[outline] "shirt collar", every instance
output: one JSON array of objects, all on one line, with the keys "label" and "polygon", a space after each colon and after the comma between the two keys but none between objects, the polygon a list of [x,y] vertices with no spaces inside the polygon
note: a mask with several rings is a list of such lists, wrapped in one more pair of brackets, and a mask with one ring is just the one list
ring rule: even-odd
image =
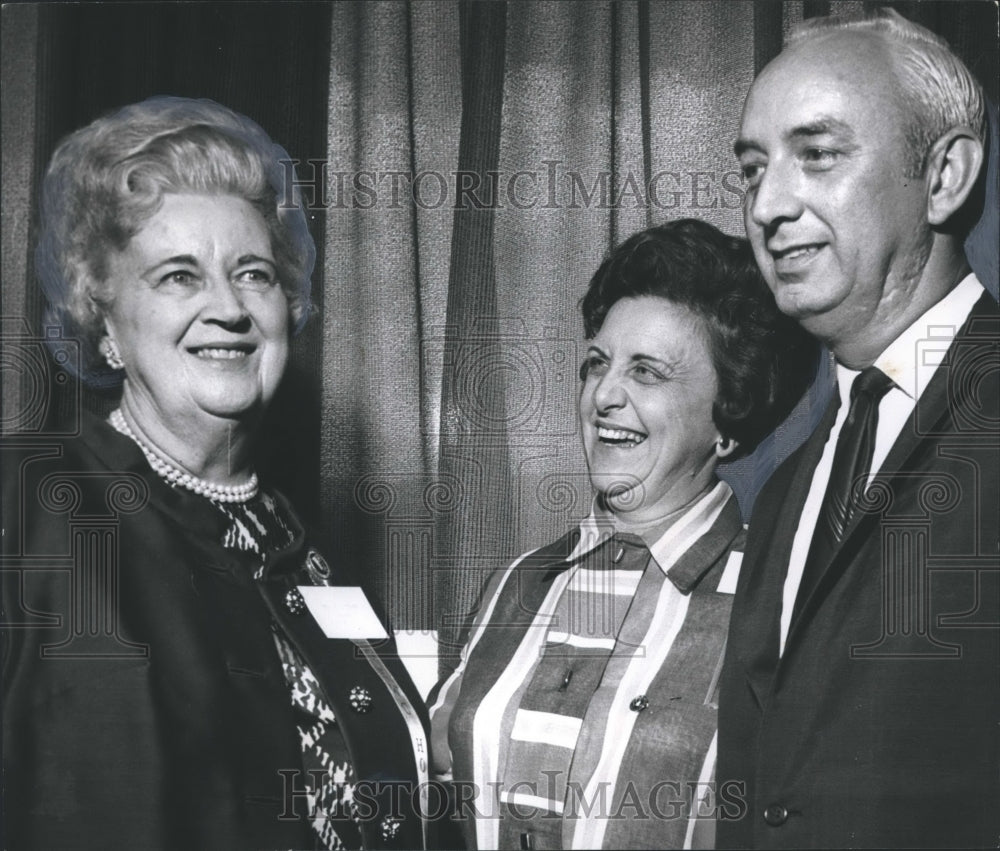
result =
[{"label": "shirt collar", "polygon": [[[956,335],[985,289],[974,273],[970,273],[944,297],[930,308],[888,346],[873,364],[883,371],[906,395],[915,400],[920,397]],[[846,399],[849,392],[851,380],[859,373],[838,364],[838,377],[842,399]]]},{"label": "shirt collar", "polygon": [[[677,564],[691,545],[709,529],[733,496],[733,491],[727,483],[720,480],[711,490],[690,506],[650,548],[650,553],[659,567],[682,592],[689,590],[708,566],[703,564],[696,566],[696,575],[691,575],[691,563]],[[616,530],[614,515],[601,508],[595,497],[591,513],[580,524],[580,537],[577,545],[565,561],[572,563],[578,561],[611,538]],[[678,571],[672,570],[676,564]]]}]

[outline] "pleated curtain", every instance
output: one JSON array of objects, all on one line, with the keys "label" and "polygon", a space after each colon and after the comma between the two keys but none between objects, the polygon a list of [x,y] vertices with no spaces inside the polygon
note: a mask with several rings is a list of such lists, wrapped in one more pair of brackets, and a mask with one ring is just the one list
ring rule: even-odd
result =
[{"label": "pleated curtain", "polygon": [[[945,35],[997,98],[996,6],[988,3],[734,2],[429,2],[9,5],[2,12],[4,428],[30,430],[77,404],[75,395],[27,355],[41,315],[31,260],[37,179],[59,136],[110,109],[155,93],[210,97],[255,117],[295,157],[320,256],[313,287],[319,311],[293,348],[293,363],[260,447],[262,469],[332,541],[331,547],[356,570],[397,629],[437,629],[444,667],[452,664],[461,629],[486,575],[569,530],[589,509],[591,497],[576,424],[577,372],[585,348],[578,304],[604,253],[635,230],[673,218],[698,216],[733,234],[742,234],[742,188],[732,151],[743,99],[756,71],[776,55],[789,28],[804,17],[888,4]],[[830,369],[824,360],[815,389],[754,455],[725,469],[748,516],[762,481],[808,432],[825,399]],[[114,401],[81,394],[79,404],[105,411]]]}]

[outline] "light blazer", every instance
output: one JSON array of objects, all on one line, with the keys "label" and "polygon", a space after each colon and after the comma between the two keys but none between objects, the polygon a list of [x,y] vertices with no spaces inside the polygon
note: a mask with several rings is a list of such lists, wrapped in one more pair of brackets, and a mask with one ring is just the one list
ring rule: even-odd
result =
[{"label": "light blazer", "polygon": [[[317,576],[314,540],[300,527],[290,506],[277,496],[294,529],[294,541],[268,559],[263,580],[251,578],[261,559],[220,546],[227,520],[203,498],[168,486],[152,472],[136,446],[105,423],[88,417],[81,437],[33,444],[13,441],[4,446],[3,684],[4,844],[5,848],[180,849],[312,848],[318,839],[302,816],[308,809],[301,792],[307,784],[289,691],[271,634],[275,620],[314,672],[342,730],[358,780],[400,785],[359,791],[366,847],[417,848],[424,842],[410,791],[419,779],[414,746],[392,691],[398,689],[415,713],[424,714],[422,702],[389,642],[375,664],[352,641],[327,639],[308,611],[293,611],[285,597],[297,585],[354,584],[327,553],[330,577]],[[360,713],[351,697],[352,689],[365,689],[371,703]]]},{"label": "light blazer", "polygon": [[780,606],[791,546],[809,486],[829,429],[831,413],[813,436],[777,470],[757,500],[733,610],[721,687],[718,782],[744,782],[746,807],[742,819],[719,821],[718,847],[967,847],[996,845],[1000,839],[1000,567],[998,560],[1000,425],[997,376],[1000,321],[995,303],[985,293],[954,341],[869,489],[866,510],[856,519],[788,633],[784,655],[778,658]]}]

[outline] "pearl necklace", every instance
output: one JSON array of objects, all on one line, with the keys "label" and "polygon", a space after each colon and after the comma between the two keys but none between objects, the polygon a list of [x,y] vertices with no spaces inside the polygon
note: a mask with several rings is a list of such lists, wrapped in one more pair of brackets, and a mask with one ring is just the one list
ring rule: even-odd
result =
[{"label": "pearl necklace", "polygon": [[109,422],[117,431],[133,440],[143,453],[153,470],[172,486],[179,486],[217,502],[232,503],[244,503],[256,496],[259,490],[258,479],[256,473],[252,473],[248,481],[240,485],[218,485],[196,476],[181,469],[160,452],[147,444],[134,433],[126,421],[120,409],[116,409],[109,415]]}]

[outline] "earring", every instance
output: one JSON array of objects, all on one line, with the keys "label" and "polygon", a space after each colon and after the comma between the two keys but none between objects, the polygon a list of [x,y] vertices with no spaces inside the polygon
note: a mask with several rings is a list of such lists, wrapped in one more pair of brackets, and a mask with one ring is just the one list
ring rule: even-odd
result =
[{"label": "earring", "polygon": [[110,368],[117,371],[124,368],[124,363],[116,344],[106,336],[100,346],[100,350]]},{"label": "earring", "polygon": [[721,454],[725,454],[731,451],[734,445],[734,441],[730,438],[726,437],[720,437],[717,441],[718,450]]}]

